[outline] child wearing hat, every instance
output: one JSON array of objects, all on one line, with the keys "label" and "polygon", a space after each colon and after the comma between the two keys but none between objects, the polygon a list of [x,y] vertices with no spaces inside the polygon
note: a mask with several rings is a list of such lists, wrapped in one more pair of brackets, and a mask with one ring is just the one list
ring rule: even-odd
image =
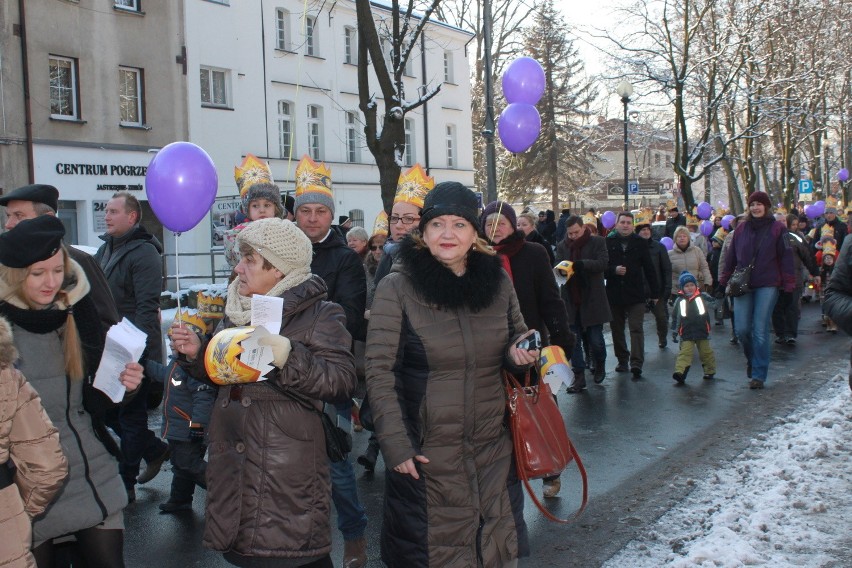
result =
[{"label": "child wearing hat", "polygon": [[695,276],[687,271],[682,271],[678,281],[678,292],[673,308],[671,325],[673,340],[681,343],[679,353],[676,359],[673,379],[679,384],[683,384],[689,371],[694,349],[697,348],[704,372],[703,379],[713,380],[716,370],[715,355],[709,340],[711,327],[710,314],[714,307],[715,301],[713,297],[699,290]]},{"label": "child wearing hat", "polygon": [[817,253],[817,263],[820,268],[820,285],[819,299],[822,311],[823,324],[828,332],[836,334],[837,330],[837,326],[825,313],[824,303],[826,290],[834,269],[837,253],[836,241],[832,238],[828,237],[824,237],[821,243],[821,249]]}]

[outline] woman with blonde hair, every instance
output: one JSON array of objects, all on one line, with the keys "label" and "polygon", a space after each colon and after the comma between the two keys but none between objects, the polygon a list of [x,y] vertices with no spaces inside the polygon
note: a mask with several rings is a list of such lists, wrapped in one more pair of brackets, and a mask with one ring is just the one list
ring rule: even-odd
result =
[{"label": "woman with blonde hair", "polygon": [[[56,498],[33,524],[33,554],[40,568],[52,567],[54,562],[54,538],[74,534],[79,544],[79,549],[88,566],[123,567],[123,509],[127,503],[127,495],[118,472],[118,463],[104,445],[112,440],[98,438],[92,418],[100,419],[111,403],[103,393],[87,386],[98,367],[104,345],[104,337],[97,311],[89,293],[89,284],[80,266],[69,257],[62,243],[65,228],[55,216],[46,215],[22,222],[0,237],[0,312],[12,325],[15,347],[20,354],[18,367],[38,394],[49,417],[58,430],[62,449],[68,461],[70,474]],[[120,373],[119,379],[128,391],[136,390],[142,378],[142,366],[132,361]]]},{"label": "woman with blonde hair", "polygon": [[679,288],[678,278],[681,273],[686,271],[696,276],[699,289],[706,292],[711,290],[713,280],[708,262],[704,253],[700,248],[692,244],[689,230],[684,226],[678,226],[674,232],[674,243],[668,254],[672,267],[672,299],[678,297],[676,293]]}]

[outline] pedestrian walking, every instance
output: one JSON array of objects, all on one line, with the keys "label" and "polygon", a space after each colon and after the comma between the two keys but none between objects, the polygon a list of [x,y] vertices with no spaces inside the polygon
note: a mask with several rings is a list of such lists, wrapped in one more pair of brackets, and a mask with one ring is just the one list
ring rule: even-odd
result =
[{"label": "pedestrian walking", "polygon": [[[658,241],[652,239],[652,233],[649,215],[645,218],[636,220],[635,233],[648,242],[650,256],[659,285],[656,295],[661,299],[657,303],[649,302],[648,309],[654,316],[658,338],[658,346],[662,349],[667,346],[668,328],[668,304],[667,299],[671,296],[672,266],[667,249]],[[646,294],[649,298],[654,295],[648,287],[649,283],[646,280]]]},{"label": "pedestrian walking", "polygon": [[694,351],[698,351],[703,370],[703,379],[708,380],[714,379],[716,368],[715,354],[710,343],[710,313],[715,302],[712,296],[699,290],[695,276],[685,270],[679,276],[678,296],[674,304],[672,314],[672,335],[675,342],[680,342],[680,349],[675,364],[673,379],[680,384],[684,383],[690,369]]}]

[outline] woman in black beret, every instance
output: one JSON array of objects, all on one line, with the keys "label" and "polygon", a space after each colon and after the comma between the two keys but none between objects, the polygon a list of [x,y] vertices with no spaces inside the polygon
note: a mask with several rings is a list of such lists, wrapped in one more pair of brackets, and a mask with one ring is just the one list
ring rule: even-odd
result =
[{"label": "woman in black beret", "polygon": [[[40,568],[54,566],[53,540],[73,533],[87,565],[123,567],[123,509],[127,503],[127,496],[118,473],[118,462],[106,447],[112,441],[101,427],[103,414],[113,403],[102,393],[89,386],[99,364],[104,345],[103,329],[89,291],[89,284],[80,266],[70,258],[62,242],[64,227],[55,216],[46,215],[23,221],[0,237],[0,314],[12,323],[15,345],[20,355],[17,366],[40,396],[49,417],[59,431],[61,445],[69,466],[69,475],[55,499],[33,524],[33,554]],[[126,365],[119,378],[129,393],[137,388],[142,378],[142,367],[135,361]]]}]

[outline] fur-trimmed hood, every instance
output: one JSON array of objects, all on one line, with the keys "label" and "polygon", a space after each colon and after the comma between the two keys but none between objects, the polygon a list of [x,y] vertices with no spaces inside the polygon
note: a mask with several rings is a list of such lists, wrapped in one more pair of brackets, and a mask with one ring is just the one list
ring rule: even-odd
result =
[{"label": "fur-trimmed hood", "polygon": [[463,275],[458,276],[431,255],[429,249],[418,245],[408,236],[401,241],[396,261],[392,270],[402,272],[411,278],[415,290],[429,303],[443,309],[456,309],[467,306],[471,311],[477,312],[491,305],[498,293],[503,275],[501,262],[497,256],[474,251],[469,252],[467,259],[467,269]]},{"label": "fur-trimmed hood", "polygon": [[18,358],[18,352],[14,345],[11,326],[5,318],[0,317],[0,369],[10,368]]}]

